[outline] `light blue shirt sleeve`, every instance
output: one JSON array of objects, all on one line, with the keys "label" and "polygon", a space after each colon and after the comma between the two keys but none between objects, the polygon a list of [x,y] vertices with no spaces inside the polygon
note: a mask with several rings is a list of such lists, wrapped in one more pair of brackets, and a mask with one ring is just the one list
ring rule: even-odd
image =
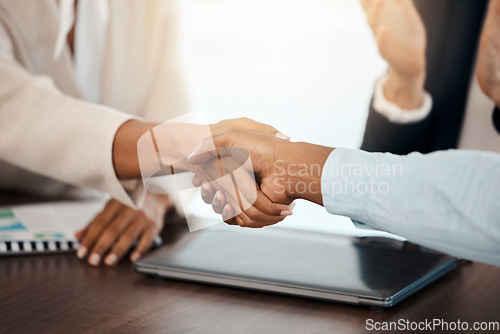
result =
[{"label": "light blue shirt sleeve", "polygon": [[345,216],[374,228],[402,236],[412,242],[459,257],[500,266],[500,154],[486,152],[455,150],[441,151],[428,154],[413,153],[405,156],[400,156],[387,153],[369,153],[364,151],[338,148],[333,151],[328,158],[322,173],[322,193],[324,206],[330,213]]}]

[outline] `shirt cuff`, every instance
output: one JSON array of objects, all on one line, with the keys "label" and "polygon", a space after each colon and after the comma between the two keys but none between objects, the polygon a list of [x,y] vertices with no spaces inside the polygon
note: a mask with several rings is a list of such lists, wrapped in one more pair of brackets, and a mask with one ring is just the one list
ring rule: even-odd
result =
[{"label": "shirt cuff", "polygon": [[366,165],[369,158],[368,153],[360,150],[356,150],[341,148],[336,148],[329,156],[322,170],[321,182],[323,205],[329,213],[339,215],[346,216],[357,222],[367,221],[367,215],[365,209],[365,202],[370,199],[367,195],[368,189],[365,191],[359,191],[361,187],[370,187],[370,180],[362,173],[355,172],[354,168],[362,168]]},{"label": "shirt cuff", "polygon": [[387,80],[387,75],[385,75],[376,83],[373,101],[373,107],[375,111],[387,118],[390,122],[394,123],[405,124],[418,122],[427,117],[431,110],[433,102],[430,94],[426,91],[424,92],[423,99],[423,103],[420,108],[409,110],[400,108],[398,105],[387,100],[384,94],[384,87]]},{"label": "shirt cuff", "polygon": [[120,183],[125,191],[127,196],[129,197],[130,201],[128,199],[124,199],[120,202],[132,202],[132,205],[128,205],[135,208],[142,206],[144,202],[146,196],[146,192],[142,182],[143,181],[136,179],[132,180],[119,180]]}]

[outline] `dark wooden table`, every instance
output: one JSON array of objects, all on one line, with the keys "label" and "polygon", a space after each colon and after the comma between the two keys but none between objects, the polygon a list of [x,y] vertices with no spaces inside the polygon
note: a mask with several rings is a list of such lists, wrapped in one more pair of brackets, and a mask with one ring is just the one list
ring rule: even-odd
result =
[{"label": "dark wooden table", "polygon": [[[403,319],[418,321],[441,319],[449,322],[458,320],[472,323],[476,321],[500,321],[500,268],[476,263],[460,262],[458,268],[436,282],[394,307],[386,310],[338,304],[314,300],[169,280],[160,280],[134,273],[130,262],[124,262],[115,268],[94,268],[79,260],[72,254],[0,257],[0,333],[130,333],[364,333],[367,319],[378,321],[396,321]],[[187,231],[187,225],[172,217],[164,232],[164,241],[168,243]],[[0,197],[0,203],[5,204],[7,199]]]}]

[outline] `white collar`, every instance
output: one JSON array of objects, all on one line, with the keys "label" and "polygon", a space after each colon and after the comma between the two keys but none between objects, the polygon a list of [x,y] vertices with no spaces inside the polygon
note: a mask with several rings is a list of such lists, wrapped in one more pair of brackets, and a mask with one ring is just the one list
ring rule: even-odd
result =
[{"label": "white collar", "polygon": [[[83,97],[88,101],[96,103],[100,101],[100,79],[107,34],[106,31],[109,20],[108,0],[81,0],[76,4],[78,6],[74,38],[74,46],[73,65],[75,74],[75,78],[81,90]],[[60,58],[67,44],[67,37],[75,22],[75,0],[59,0],[59,31],[52,60],[56,61]]]},{"label": "white collar", "polygon": [[[67,42],[67,37],[75,21],[75,12],[74,8],[75,4],[75,0],[58,0],[59,28],[58,35],[55,46],[53,57],[54,61],[59,60]],[[78,3],[80,13],[82,12],[81,8],[87,13],[94,13],[90,19],[93,20],[96,25],[105,26],[109,20],[109,10],[107,1],[101,0],[96,1],[80,0]],[[79,21],[86,18],[79,14],[78,14]],[[93,10],[85,10],[89,8],[90,5]],[[94,21],[98,19],[98,23]]]}]

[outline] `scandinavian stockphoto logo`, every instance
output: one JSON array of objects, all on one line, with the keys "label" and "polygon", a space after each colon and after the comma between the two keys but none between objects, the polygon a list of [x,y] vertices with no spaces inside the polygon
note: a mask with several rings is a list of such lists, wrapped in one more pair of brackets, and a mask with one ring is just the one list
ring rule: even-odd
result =
[{"label": "scandinavian stockphoto logo", "polygon": [[[137,144],[139,161],[142,179],[145,189],[151,193],[170,195],[174,201],[178,210],[185,215],[190,232],[209,227],[220,222],[206,219],[200,219],[193,215],[185,214],[185,209],[197,191],[192,181],[194,174],[214,189],[222,191],[232,208],[232,214],[224,218],[232,218],[251,207],[257,199],[257,191],[255,177],[249,153],[242,149],[233,148],[229,149],[215,147],[209,125],[194,124],[195,114],[187,114],[162,123],[141,136]],[[199,164],[191,164],[186,160],[203,141],[204,149],[203,154],[209,157]]]}]

